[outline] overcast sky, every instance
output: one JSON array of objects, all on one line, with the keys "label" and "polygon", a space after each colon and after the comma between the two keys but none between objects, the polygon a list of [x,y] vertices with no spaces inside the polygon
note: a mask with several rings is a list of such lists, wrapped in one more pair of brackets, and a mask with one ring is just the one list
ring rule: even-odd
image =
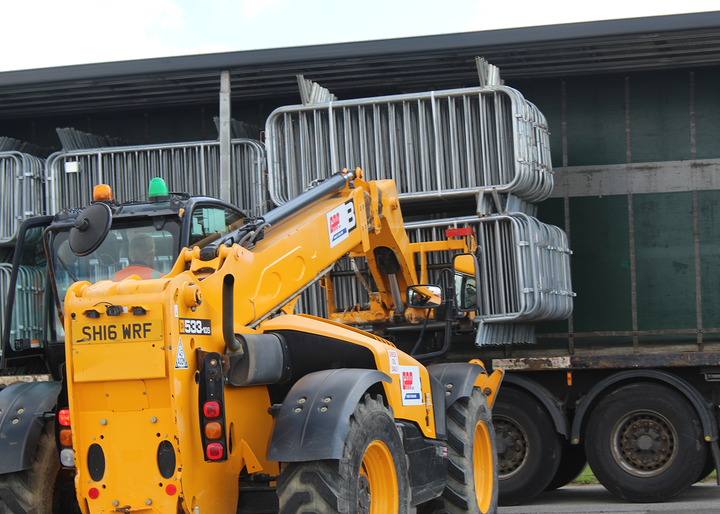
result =
[{"label": "overcast sky", "polygon": [[574,22],[720,10],[718,0],[604,0],[598,1],[562,0],[365,0],[350,2],[338,0],[5,0],[2,3],[3,27],[0,33],[0,71],[146,58],[392,38]]}]

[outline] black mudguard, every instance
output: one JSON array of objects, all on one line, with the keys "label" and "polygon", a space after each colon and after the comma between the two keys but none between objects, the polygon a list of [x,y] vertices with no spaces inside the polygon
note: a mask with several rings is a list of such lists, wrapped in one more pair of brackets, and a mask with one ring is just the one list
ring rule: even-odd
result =
[{"label": "black mudguard", "polygon": [[475,381],[480,374],[485,374],[485,370],[480,365],[469,363],[444,363],[427,366],[428,372],[440,382],[445,390],[445,409],[449,408],[454,402],[463,397],[470,397],[472,393]]},{"label": "black mudguard", "polygon": [[300,462],[341,458],[346,437],[349,430],[349,419],[363,395],[370,387],[381,382],[393,382],[388,375],[378,370],[362,369],[333,369],[311,373],[303,377],[293,386],[276,415],[267,457],[267,461]]},{"label": "black mudguard", "polygon": [[44,414],[53,412],[61,386],[61,382],[30,382],[13,384],[0,391],[0,457],[0,474],[11,473],[31,468],[38,439],[45,423]]}]

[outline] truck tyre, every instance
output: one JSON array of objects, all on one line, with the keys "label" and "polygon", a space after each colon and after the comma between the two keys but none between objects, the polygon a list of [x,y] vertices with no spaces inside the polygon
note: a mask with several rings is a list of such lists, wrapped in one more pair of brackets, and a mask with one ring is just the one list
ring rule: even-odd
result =
[{"label": "truck tyre", "polygon": [[627,501],[647,503],[665,501],[677,495],[693,483],[700,475],[706,463],[707,455],[707,446],[704,441],[700,420],[695,410],[685,397],[673,389],[659,384],[639,383],[625,386],[615,390],[598,403],[588,421],[585,442],[586,451],[590,465],[596,477],[607,490]]},{"label": "truck tyre", "polygon": [[555,475],[560,464],[561,448],[560,438],[556,431],[549,414],[541,404],[528,394],[518,389],[507,387],[500,391],[493,409],[493,423],[495,427],[499,475],[499,505],[517,505],[528,501],[544,491]]},{"label": "truck tyre", "polygon": [[428,513],[459,514],[493,514],[497,512],[498,492],[497,456],[495,449],[495,435],[493,427],[492,416],[486,397],[479,388],[474,388],[470,397],[460,398],[447,410],[448,446],[448,470],[446,486],[440,499],[430,501],[425,508],[417,509],[424,514]]},{"label": "truck tyre", "polygon": [[[74,492],[74,485],[72,476],[61,473],[59,458],[54,438],[54,422],[48,422],[39,437],[36,451],[31,469],[19,472],[0,475],[0,514],[12,513],[17,514],[50,514],[57,513],[61,514],[79,512]],[[69,495],[61,493],[69,488],[73,493]]]},{"label": "truck tyre", "polygon": [[587,465],[587,460],[584,447],[583,445],[572,445],[569,440],[564,440],[562,444],[560,463],[557,472],[551,481],[545,489],[545,491],[549,491],[557,489],[570,483],[578,477],[583,471]]},{"label": "truck tyre", "polygon": [[709,476],[715,469],[715,464],[712,453],[711,448],[706,444],[708,446],[707,451],[707,455],[705,464],[700,474],[694,483],[700,482]]},{"label": "truck tyre", "polygon": [[367,393],[363,400],[359,403],[350,419],[350,425],[341,459],[289,464],[282,472],[277,482],[280,514],[290,514],[312,512],[319,514],[409,514],[410,494],[407,466],[402,441],[391,410],[385,407],[381,395],[374,400]]}]

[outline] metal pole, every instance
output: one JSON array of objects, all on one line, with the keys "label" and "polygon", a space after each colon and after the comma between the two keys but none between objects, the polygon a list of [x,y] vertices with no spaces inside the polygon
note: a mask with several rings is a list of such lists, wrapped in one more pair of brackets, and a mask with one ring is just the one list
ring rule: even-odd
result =
[{"label": "metal pole", "polygon": [[220,99],[219,105],[220,117],[219,137],[220,141],[220,199],[229,203],[231,199],[231,181],[230,166],[231,158],[230,154],[231,130],[231,103],[230,98],[231,88],[229,71],[222,71],[221,76]]}]

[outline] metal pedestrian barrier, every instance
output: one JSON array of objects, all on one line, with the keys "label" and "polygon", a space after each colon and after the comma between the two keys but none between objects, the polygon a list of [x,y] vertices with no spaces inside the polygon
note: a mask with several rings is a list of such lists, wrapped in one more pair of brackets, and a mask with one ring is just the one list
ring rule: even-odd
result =
[{"label": "metal pedestrian barrier", "polygon": [[37,157],[15,151],[0,152],[0,220],[0,243],[11,242],[15,237],[18,229],[23,220],[33,216],[44,214],[43,208],[45,203],[44,186],[44,177],[45,161]]},{"label": "metal pedestrian barrier", "polygon": [[[474,320],[478,325],[476,344],[481,346],[492,344],[535,343],[534,323],[540,321],[562,320],[570,316],[573,306],[573,296],[570,272],[570,251],[566,234],[556,226],[545,224],[524,213],[506,213],[508,214],[479,217],[472,216],[407,223],[406,228],[410,242],[424,242],[444,239],[446,229],[471,227],[477,242],[480,282],[476,286],[478,306]],[[345,258],[338,263],[332,272],[336,307],[341,311],[369,305],[369,294],[356,278],[350,258]],[[327,318],[324,290],[317,286],[304,294],[298,308],[307,313]],[[430,283],[439,283],[441,269],[451,266],[452,256],[451,252],[428,252],[427,257]],[[365,260],[357,258],[355,264],[369,281]]]},{"label": "metal pedestrian barrier", "polygon": [[528,202],[538,202],[548,197],[552,190],[553,182],[547,122],[542,113],[516,90],[503,86],[481,87],[368,98],[282,107],[272,112],[266,123],[266,134],[270,198],[279,206],[303,192],[307,187],[340,169],[361,167],[367,179],[395,179],[401,200],[430,202],[460,196],[471,196],[483,191],[510,193]]},{"label": "metal pedestrian barrier", "polygon": [[[48,157],[47,180],[48,212],[57,212],[62,209],[83,207],[91,201],[93,186],[102,183],[110,184],[117,198],[128,201],[146,198],[149,182],[156,177],[163,177],[171,191],[180,191],[195,195],[220,196],[220,149],[217,140],[186,143],[100,148],[58,152]],[[231,144],[231,167],[232,181],[231,202],[256,216],[268,211],[265,152],[261,142],[251,139],[232,139]]]},{"label": "metal pedestrian barrier", "polygon": [[[15,305],[12,319],[4,321],[11,323],[10,332],[10,342],[19,339],[35,340],[41,338],[43,333],[43,297],[45,278],[45,269],[31,266],[19,266],[15,297]],[[12,265],[7,263],[0,263],[0,293],[2,297],[0,301],[0,308],[5,312],[7,296],[9,288]]]}]

